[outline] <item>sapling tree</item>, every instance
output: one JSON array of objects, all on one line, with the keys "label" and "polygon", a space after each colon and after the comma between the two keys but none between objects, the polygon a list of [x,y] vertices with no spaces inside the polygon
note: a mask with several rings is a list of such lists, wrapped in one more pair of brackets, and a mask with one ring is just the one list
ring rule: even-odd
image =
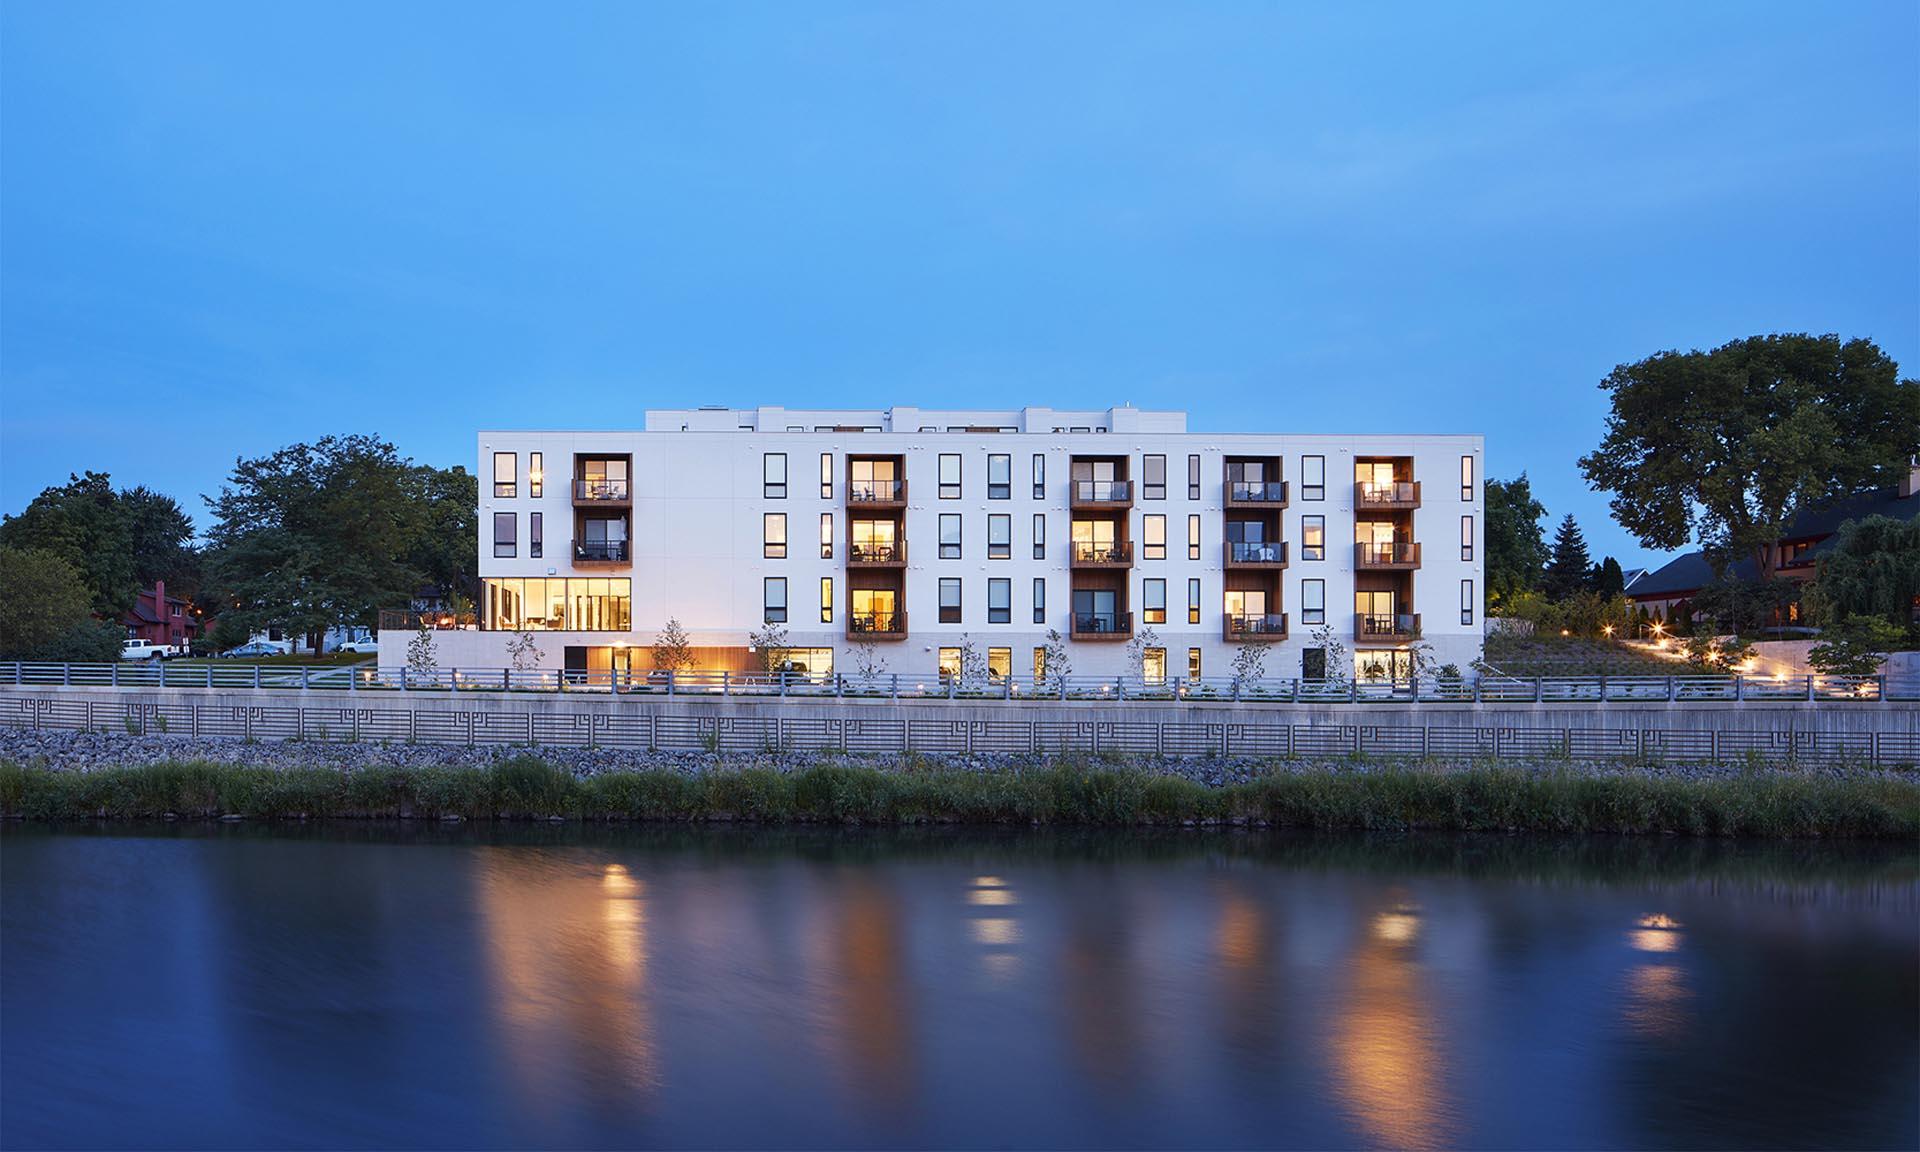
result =
[{"label": "sapling tree", "polygon": [[544,657],[544,652],[539,648],[532,632],[524,630],[514,635],[508,642],[507,648],[512,668],[517,671],[527,671],[537,669]]},{"label": "sapling tree", "polygon": [[1056,694],[1061,692],[1072,673],[1070,653],[1063,638],[1057,629],[1049,629],[1042,652],[1042,678],[1040,686],[1045,691]]},{"label": "sapling tree", "polygon": [[1260,643],[1244,643],[1240,648],[1231,664],[1233,688],[1238,692],[1264,678],[1267,653],[1267,645]]},{"label": "sapling tree", "polygon": [[871,641],[861,641],[853,644],[850,649],[854,678],[861,687],[870,688],[887,674],[887,663],[878,646]]},{"label": "sapling tree", "polygon": [[435,635],[427,614],[421,613],[416,631],[408,644],[407,666],[410,673],[425,680],[437,675],[437,657]]},{"label": "sapling tree", "polygon": [[756,651],[763,671],[772,672],[777,669],[788,645],[788,632],[783,622],[769,622],[749,633],[749,646]]},{"label": "sapling tree", "polygon": [[1347,684],[1349,667],[1346,647],[1336,636],[1331,625],[1323,624],[1312,633],[1312,646],[1321,649],[1324,654],[1325,668],[1325,681],[1330,685],[1342,685]]},{"label": "sapling tree", "polygon": [[651,647],[651,653],[654,669],[676,674],[691,670],[695,663],[692,644],[687,632],[676,618],[669,618]]},{"label": "sapling tree", "polygon": [[1161,647],[1161,641],[1156,631],[1150,626],[1145,626],[1129,643],[1126,651],[1128,668],[1133,680],[1145,682],[1145,668],[1147,653],[1151,650]]}]

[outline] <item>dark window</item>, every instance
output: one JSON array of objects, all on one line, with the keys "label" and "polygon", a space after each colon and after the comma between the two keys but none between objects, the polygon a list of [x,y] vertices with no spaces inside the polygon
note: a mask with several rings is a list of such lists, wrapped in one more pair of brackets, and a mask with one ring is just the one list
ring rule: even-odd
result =
[{"label": "dark window", "polygon": [[1201,606],[1201,582],[1199,578],[1189,578],[1188,624],[1200,624]]},{"label": "dark window", "polygon": [[1143,498],[1149,500],[1166,500],[1166,456],[1162,454],[1145,455],[1143,462]]},{"label": "dark window", "polygon": [[1469,579],[1461,580],[1460,615],[1460,621],[1462,625],[1472,625],[1474,621],[1475,606],[1474,601],[1473,580]]},{"label": "dark window", "polygon": [[516,556],[517,530],[517,515],[510,512],[496,512],[493,517],[494,529],[494,539],[493,556],[498,557],[512,557]]},{"label": "dark window", "polygon": [[1011,559],[1011,514],[990,514],[988,518],[988,559]]},{"label": "dark window", "polygon": [[1325,681],[1327,672],[1327,654],[1324,648],[1306,648],[1302,654],[1302,673],[1303,679],[1314,681]]},{"label": "dark window", "polygon": [[1325,581],[1321,579],[1308,579],[1301,582],[1301,603],[1302,623],[1309,625],[1325,625]]},{"label": "dark window", "polygon": [[785,577],[769,577],[763,579],[763,621],[767,623],[783,623],[787,621],[787,582]]},{"label": "dark window", "polygon": [[1045,559],[1046,553],[1046,518],[1044,514],[1036,513],[1033,517],[1033,559]]},{"label": "dark window", "polygon": [[1011,456],[1007,454],[989,454],[988,459],[988,500],[1008,500],[1011,496]]},{"label": "dark window", "polygon": [[1007,578],[991,578],[988,582],[988,624],[1010,624],[1011,580]]},{"label": "dark window", "polygon": [[1036,453],[1032,457],[1032,495],[1034,499],[1045,499],[1045,455]]},{"label": "dark window", "polygon": [[1144,622],[1148,624],[1166,624],[1166,581],[1162,579],[1148,579],[1143,581]]},{"label": "dark window", "polygon": [[962,494],[962,457],[957,454],[941,454],[938,458],[938,498],[943,499],[960,499]]},{"label": "dark window", "polygon": [[1201,500],[1201,457],[1195,454],[1188,456],[1188,499],[1193,500]]},{"label": "dark window", "polygon": [[543,558],[543,512],[531,512],[530,517],[529,546],[529,556],[533,558]]},{"label": "dark window", "polygon": [[785,453],[768,453],[763,455],[763,497],[769,499],[785,499],[787,495],[787,459]]},{"label": "dark window", "polygon": [[960,514],[940,514],[939,519],[939,532],[938,553],[939,559],[958,559],[962,557],[962,519]]},{"label": "dark window", "polygon": [[1301,480],[1303,500],[1323,500],[1325,496],[1325,456],[1314,455],[1302,457]]},{"label": "dark window", "polygon": [[1474,552],[1474,533],[1473,518],[1470,514],[1461,518],[1460,558],[1464,561],[1472,561]]},{"label": "dark window", "polygon": [[1044,578],[1034,578],[1032,582],[1032,614],[1033,622],[1037,624],[1045,624],[1046,616],[1046,582]]},{"label": "dark window", "polygon": [[939,601],[938,618],[941,623],[962,623],[961,592],[961,580],[957,578],[941,578],[939,582]]}]

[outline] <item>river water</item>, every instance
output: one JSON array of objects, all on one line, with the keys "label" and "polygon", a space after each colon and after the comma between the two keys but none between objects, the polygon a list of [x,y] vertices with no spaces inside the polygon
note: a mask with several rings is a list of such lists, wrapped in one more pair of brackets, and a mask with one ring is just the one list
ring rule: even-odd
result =
[{"label": "river water", "polygon": [[1314,837],[1261,834],[430,827],[342,824],[303,828],[209,826],[13,827],[0,834],[0,1141],[8,1147],[958,1146],[1709,1147],[1920,1145],[1920,854],[1911,846],[1740,846],[1679,841]]}]

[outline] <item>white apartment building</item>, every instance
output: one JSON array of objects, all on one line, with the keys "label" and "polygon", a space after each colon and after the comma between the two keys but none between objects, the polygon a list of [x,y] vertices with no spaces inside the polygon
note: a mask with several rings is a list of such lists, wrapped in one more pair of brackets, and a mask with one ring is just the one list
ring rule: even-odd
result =
[{"label": "white apartment building", "polygon": [[[799,410],[767,408],[648,411],[645,431],[486,431],[479,433],[479,629],[441,634],[440,666],[503,668],[511,633],[532,632],[548,669],[648,671],[657,633],[673,618],[690,634],[701,670],[761,670],[767,654],[749,650],[752,634],[775,622],[787,630],[780,662],[818,674],[878,658],[889,672],[927,674],[953,666],[969,642],[997,676],[1033,677],[1053,630],[1063,639],[1075,676],[1133,673],[1127,646],[1138,636],[1153,638],[1138,667],[1148,677],[1227,677],[1243,645],[1265,645],[1265,677],[1321,676],[1332,636],[1358,676],[1407,675],[1412,644],[1464,669],[1482,653],[1482,437],[1465,435],[1380,436],[1188,431],[1184,413],[1118,407],[1101,411]],[[382,643],[382,662],[404,662],[405,643]]]}]

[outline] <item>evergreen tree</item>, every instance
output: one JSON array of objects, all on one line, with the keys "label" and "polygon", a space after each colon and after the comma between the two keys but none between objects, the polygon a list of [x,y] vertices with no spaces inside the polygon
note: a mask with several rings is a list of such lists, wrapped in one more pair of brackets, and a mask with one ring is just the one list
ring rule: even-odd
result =
[{"label": "evergreen tree", "polygon": [[1584,590],[1587,585],[1591,565],[1584,537],[1573,516],[1570,512],[1562,520],[1556,532],[1544,581],[1544,589],[1552,599],[1564,599]]},{"label": "evergreen tree", "polygon": [[1623,569],[1615,558],[1607,556],[1589,574],[1589,587],[1601,597],[1611,599],[1622,594],[1625,586],[1625,577]]}]

